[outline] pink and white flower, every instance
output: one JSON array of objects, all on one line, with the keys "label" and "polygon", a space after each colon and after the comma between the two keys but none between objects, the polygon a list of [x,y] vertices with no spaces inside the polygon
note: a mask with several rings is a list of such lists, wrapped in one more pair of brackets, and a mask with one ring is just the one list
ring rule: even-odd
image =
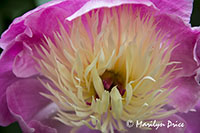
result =
[{"label": "pink and white flower", "polygon": [[[0,45],[3,50],[0,60],[1,69],[0,74],[0,107],[1,111],[0,116],[0,126],[6,126],[17,121],[24,132],[57,132],[59,133],[71,131],[82,132],[119,132],[123,131],[132,132],[136,131],[143,132],[198,132],[200,129],[197,123],[200,119],[200,103],[199,99],[200,95],[200,72],[199,68],[200,58],[200,31],[198,27],[192,28],[189,23],[193,1],[191,0],[115,0],[53,0],[15,19],[8,29],[2,35],[0,41]],[[131,120],[134,122],[137,120],[146,121],[152,120],[165,121],[169,120],[179,121],[185,123],[185,128],[163,128],[150,130],[126,127],[126,121]]]}]

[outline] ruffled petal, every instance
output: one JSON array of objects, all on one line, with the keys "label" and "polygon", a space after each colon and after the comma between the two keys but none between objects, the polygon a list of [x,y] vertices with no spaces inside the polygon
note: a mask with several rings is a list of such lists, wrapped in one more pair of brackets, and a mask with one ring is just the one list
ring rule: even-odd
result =
[{"label": "ruffled petal", "polygon": [[24,24],[23,26],[23,21],[19,22],[20,23],[15,23],[16,20],[14,20],[13,24],[10,25],[8,30],[4,32],[1,36],[0,43],[0,47],[4,49],[5,49],[7,45],[7,48],[9,44],[10,46],[12,42],[13,44],[13,42],[18,35],[24,32],[25,28]]},{"label": "ruffled petal", "polygon": [[1,102],[0,107],[1,112],[0,115],[0,125],[2,126],[6,126],[15,121],[15,120],[9,110],[7,106],[7,102],[6,97],[7,97],[6,93],[7,87],[17,80],[16,76],[12,73],[12,66],[14,58],[16,55],[21,49],[22,48],[18,45],[14,45],[14,46],[8,49],[7,49],[2,53],[0,61],[0,67],[1,65],[0,74],[0,104]]},{"label": "ruffled petal", "polygon": [[[172,51],[170,61],[180,62],[177,65],[176,63],[176,68],[182,68],[178,71],[175,71],[173,74],[179,77],[186,76],[191,76],[195,74],[195,71],[198,67],[193,55],[193,50],[199,34],[200,33],[196,30],[192,30],[190,26],[186,25],[185,24],[182,20],[176,17],[169,16],[165,14],[157,14],[156,16],[155,14],[156,20],[158,23],[159,21],[157,28],[164,33],[167,33],[167,38],[173,40],[174,38],[174,44],[175,49]],[[170,68],[173,66],[171,65],[169,68]]]},{"label": "ruffled petal", "polygon": [[[32,58],[32,56],[35,52],[35,45],[43,44],[42,43],[42,39],[44,39],[44,35],[52,38],[55,31],[59,31],[59,26],[58,21],[59,21],[63,24],[65,23],[64,19],[73,13],[81,7],[87,0],[65,0],[67,1],[59,0],[54,0],[35,9],[23,15],[22,17],[16,18],[10,26],[8,30],[3,33],[0,40],[0,45],[4,50],[6,47],[10,47],[10,45],[15,45],[19,44],[24,46],[23,51],[19,53],[15,60],[14,66],[14,72],[17,77],[28,77],[34,75],[38,73],[35,68],[36,64]],[[68,26],[64,28],[68,29]],[[27,47],[29,51],[28,53],[27,51]],[[23,70],[21,69],[25,70],[27,71],[21,71]]]},{"label": "ruffled petal", "polygon": [[99,8],[107,7],[110,8],[116,6],[118,6],[124,4],[140,4],[148,6],[152,6],[156,8],[153,3],[149,0],[97,0],[99,1],[95,0],[91,0],[89,1],[82,7],[73,14],[71,16],[67,17],[67,20],[71,21],[72,20],[80,16],[81,16],[86,13],[92,10]]},{"label": "ruffled petal", "polygon": [[[40,6],[35,9],[28,12],[22,16],[15,19],[9,27],[2,35],[0,41],[0,47],[4,49],[8,46],[9,46],[11,42],[15,41],[19,41],[22,36],[27,37],[25,36],[32,37],[34,32],[33,30],[44,31],[39,34],[52,34],[52,33],[48,31],[52,31],[56,26],[58,28],[57,22],[56,18],[61,21],[66,17],[70,15],[81,7],[88,0],[65,0],[67,1],[59,0],[54,0]],[[43,32],[46,31],[46,33]]]},{"label": "ruffled petal", "polygon": [[6,95],[6,90],[9,85],[16,80],[16,78],[12,72],[10,71],[11,72],[6,72],[3,74],[1,74],[0,79],[0,86],[1,84],[0,93],[0,104],[1,102],[0,107],[1,112],[0,115],[0,125],[3,126],[7,126],[11,123],[14,122],[15,119],[13,117],[10,113],[10,112],[7,106]]},{"label": "ruffled petal", "polygon": [[192,11],[193,4],[193,0],[151,0],[158,9],[160,9],[161,12],[164,13],[172,15],[175,15],[179,17],[184,20],[185,23],[189,23],[190,22],[190,18]]},{"label": "ruffled petal", "polygon": [[[35,79],[22,79],[17,81],[8,87],[6,94],[7,95],[7,99],[8,107],[13,116],[17,119],[21,127],[24,132],[40,131],[48,131],[52,130],[53,133],[55,131],[54,127],[49,127],[49,126],[45,124],[45,120],[49,120],[50,121],[55,114],[57,110],[56,105],[52,104],[50,100],[44,97],[39,92],[48,93],[47,91],[40,82],[39,80]],[[39,127],[39,130],[34,128]]]},{"label": "ruffled petal", "polygon": [[159,10],[159,12],[163,14],[174,15],[180,17],[185,23],[189,23],[193,5],[193,0],[176,0],[178,1],[171,0],[165,1],[167,0],[101,0],[95,1],[97,0],[92,0],[88,2],[82,7],[82,8],[72,15],[73,16],[68,17],[68,20],[71,20],[88,12],[94,9],[99,8],[106,7],[110,7],[117,6],[123,4],[142,4],[148,6],[154,6],[154,8]]},{"label": "ruffled petal", "polygon": [[34,120],[32,120],[29,124],[29,126],[35,129],[34,132],[39,133],[57,133],[56,129],[43,125],[41,122]]},{"label": "ruffled petal", "polygon": [[171,106],[172,105],[176,108],[181,112],[187,112],[191,109],[196,105],[199,99],[200,95],[200,87],[197,83],[194,78],[194,76],[190,76],[192,77],[183,77],[176,79],[175,80],[171,82],[171,87],[177,87],[175,91],[171,94],[170,98],[171,102]]},{"label": "ruffled petal", "polygon": [[190,109],[194,107],[199,98],[200,91],[199,82],[200,77],[198,71],[197,72],[198,67],[199,67],[197,63],[194,59],[194,55],[193,52],[196,46],[197,46],[199,34],[199,29],[191,29],[191,27],[187,25],[181,20],[177,18],[163,14],[157,14],[159,15],[155,15],[158,22],[159,22],[157,28],[161,30],[162,32],[167,33],[168,33],[168,38],[170,39],[174,39],[175,47],[176,48],[172,51],[170,61],[175,62],[179,62],[178,64],[169,66],[168,68],[169,68],[176,66],[176,68],[180,70],[173,72],[173,75],[176,79],[170,82],[169,84],[171,88],[175,87],[179,87],[172,93],[171,97],[172,101],[172,105],[182,112],[186,112],[190,110]]},{"label": "ruffled petal", "polygon": [[186,122],[187,124],[185,133],[198,133],[200,130],[199,121],[200,123],[200,101],[199,101],[195,108],[195,109],[192,110],[187,113],[183,113],[179,114]]},{"label": "ruffled petal", "polygon": [[26,123],[22,117],[23,116],[21,116],[18,114],[17,114],[11,110],[10,111],[10,112],[18,122],[23,132],[28,133],[32,133],[36,130],[33,128],[29,127],[27,123]]},{"label": "ruffled petal", "polygon": [[34,59],[33,61],[33,52],[32,48],[28,47],[30,46],[24,45],[23,46],[23,50],[17,54],[13,63],[13,72],[17,77],[21,77],[25,78],[30,76],[35,75],[39,73],[36,68],[38,67],[38,65]]}]

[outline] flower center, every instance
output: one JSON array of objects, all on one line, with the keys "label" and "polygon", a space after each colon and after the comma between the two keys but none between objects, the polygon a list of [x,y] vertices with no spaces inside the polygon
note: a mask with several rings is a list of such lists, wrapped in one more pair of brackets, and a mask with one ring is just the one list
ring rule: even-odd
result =
[{"label": "flower center", "polygon": [[104,89],[110,92],[111,92],[111,89],[116,86],[121,96],[123,96],[126,90],[124,89],[124,85],[123,81],[124,83],[122,76],[120,76],[120,74],[115,73],[111,71],[106,71],[101,77],[104,87]]},{"label": "flower center", "polygon": [[139,11],[133,11],[132,6],[122,6],[115,8],[110,9],[106,8],[89,13],[83,16],[84,20],[80,17],[74,20],[72,25],[68,24],[69,34],[61,24],[60,31],[55,33],[53,41],[46,37],[45,44],[37,48],[40,58],[34,57],[40,66],[39,71],[55,85],[57,89],[41,80],[44,85],[52,94],[41,94],[50,99],[58,105],[60,109],[56,119],[69,126],[79,126],[86,125],[92,129],[97,129],[103,132],[116,130],[124,132],[125,128],[122,123],[128,120],[145,120],[156,119],[166,117],[174,113],[174,110],[166,110],[162,107],[168,103],[168,96],[175,90],[165,86],[167,82],[171,80],[171,73],[175,71],[175,67],[169,67],[172,69],[165,69],[170,65],[175,63],[169,61],[171,53],[173,49],[173,42],[170,40],[165,40],[165,34],[160,31],[156,30],[157,23],[154,19],[151,13],[141,15]]}]

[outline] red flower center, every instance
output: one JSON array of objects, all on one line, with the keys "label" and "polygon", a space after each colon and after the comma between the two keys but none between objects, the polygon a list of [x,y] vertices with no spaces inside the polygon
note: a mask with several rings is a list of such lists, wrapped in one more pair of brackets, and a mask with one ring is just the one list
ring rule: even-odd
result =
[{"label": "red flower center", "polygon": [[119,91],[121,95],[122,96],[123,96],[126,90],[124,88],[123,79],[121,75],[113,72],[111,71],[107,71],[101,76],[102,82],[103,80],[104,89],[110,92],[111,92],[112,88],[115,86],[117,86],[117,88]]}]

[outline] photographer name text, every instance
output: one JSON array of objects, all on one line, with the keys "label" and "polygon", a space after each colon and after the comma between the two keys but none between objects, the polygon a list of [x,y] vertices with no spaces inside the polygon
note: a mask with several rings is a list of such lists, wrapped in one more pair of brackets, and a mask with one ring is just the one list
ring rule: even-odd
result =
[{"label": "photographer name text", "polygon": [[135,126],[137,128],[145,128],[143,127],[151,128],[155,128],[156,130],[162,127],[171,128],[184,128],[185,124],[183,122],[175,121],[168,120],[164,122],[158,121],[157,120],[147,121],[143,122],[145,121],[141,121],[137,120],[134,122],[132,120],[128,120],[127,123],[127,127],[131,128],[131,127]]}]

